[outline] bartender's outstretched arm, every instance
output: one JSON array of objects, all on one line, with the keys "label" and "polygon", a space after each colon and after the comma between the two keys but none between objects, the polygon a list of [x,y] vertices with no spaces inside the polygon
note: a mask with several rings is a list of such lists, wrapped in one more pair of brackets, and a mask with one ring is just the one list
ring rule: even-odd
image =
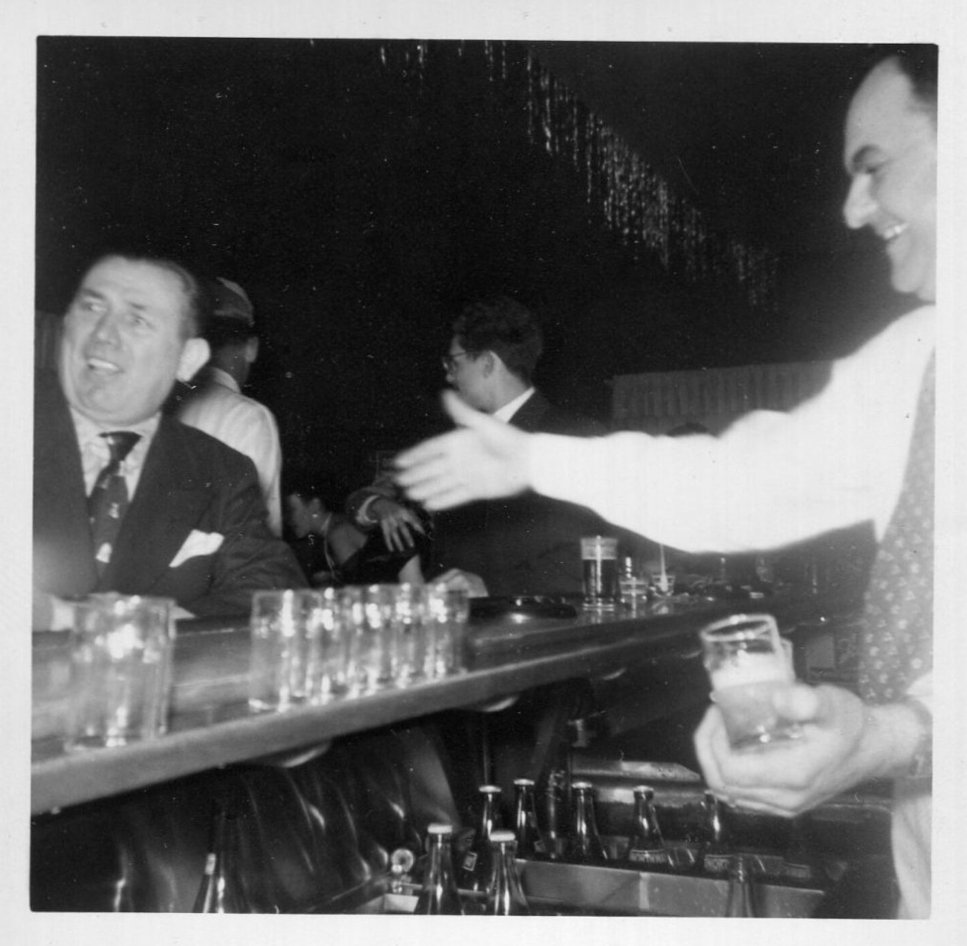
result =
[{"label": "bartender's outstretched arm", "polygon": [[395,462],[398,469],[397,481],[409,497],[431,510],[442,510],[476,500],[514,495],[528,488],[528,457],[531,435],[469,407],[453,391],[444,391],[443,406],[458,426],[457,430],[425,441],[397,456]]}]

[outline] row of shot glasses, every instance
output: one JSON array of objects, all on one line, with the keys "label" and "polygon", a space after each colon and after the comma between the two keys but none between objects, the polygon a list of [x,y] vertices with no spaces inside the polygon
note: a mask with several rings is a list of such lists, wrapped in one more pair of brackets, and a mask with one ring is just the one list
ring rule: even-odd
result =
[{"label": "row of shot glasses", "polygon": [[336,699],[360,697],[393,688],[403,688],[465,671],[465,636],[470,606],[466,591],[450,589],[441,584],[378,584],[318,589],[294,589],[257,592],[253,598],[251,622],[251,660],[249,682],[249,707],[259,711],[283,711],[297,705],[325,703]]}]

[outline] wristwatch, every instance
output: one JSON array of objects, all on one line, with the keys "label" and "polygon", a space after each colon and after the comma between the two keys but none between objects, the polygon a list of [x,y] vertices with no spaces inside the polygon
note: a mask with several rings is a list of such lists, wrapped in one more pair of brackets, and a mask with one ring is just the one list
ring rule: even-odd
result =
[{"label": "wristwatch", "polygon": [[909,769],[905,774],[905,778],[916,779],[926,779],[932,777],[932,714],[923,702],[913,697],[907,697],[901,703],[907,707],[916,715],[920,728],[919,737]]}]

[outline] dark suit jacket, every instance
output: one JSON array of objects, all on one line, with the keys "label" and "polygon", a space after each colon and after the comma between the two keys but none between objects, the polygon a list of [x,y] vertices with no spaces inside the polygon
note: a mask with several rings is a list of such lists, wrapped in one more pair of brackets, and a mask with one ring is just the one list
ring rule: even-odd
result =
[{"label": "dark suit jacket", "polygon": [[[478,502],[437,514],[434,518],[434,540],[431,560],[423,565],[429,577],[453,567],[480,575],[492,596],[581,593],[583,584],[580,544],[581,535],[615,532],[586,508],[528,493],[508,499]],[[513,417],[510,422],[524,431],[588,436],[606,433],[605,428],[597,422],[552,406],[540,392],[535,392]],[[399,498],[390,480],[383,478],[351,495],[347,509],[353,517],[366,497],[375,494]]]},{"label": "dark suit jacket", "polygon": [[[305,583],[293,554],[266,526],[267,514],[252,461],[208,435],[163,416],[147,455],[135,495],[122,523],[111,561],[100,580],[96,571],[79,448],[72,419],[55,373],[41,370],[35,380],[35,401],[33,530],[35,590],[67,598],[102,591],[173,597],[177,603],[198,616],[249,614],[251,593],[262,588],[299,587]],[[204,533],[223,536],[220,548],[190,557],[173,568],[171,564],[190,536],[197,541]]]}]

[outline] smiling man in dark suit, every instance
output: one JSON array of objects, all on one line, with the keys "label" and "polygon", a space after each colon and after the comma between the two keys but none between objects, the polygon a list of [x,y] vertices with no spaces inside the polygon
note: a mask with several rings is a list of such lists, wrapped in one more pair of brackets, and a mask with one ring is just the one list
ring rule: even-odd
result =
[{"label": "smiling man in dark suit", "polygon": [[[187,380],[208,360],[209,348],[200,335],[201,292],[195,277],[177,263],[147,256],[118,254],[102,257],[86,272],[66,314],[57,371],[38,371],[35,387],[34,496],[34,628],[64,627],[72,616],[68,599],[99,591],[174,597],[183,615],[211,616],[248,613],[252,591],[300,584],[300,570],[286,545],[271,534],[252,461],[213,438],[162,415],[162,407],[177,380]],[[110,486],[112,499],[103,514],[97,510],[96,494]],[[116,456],[117,442],[127,448]]]}]

